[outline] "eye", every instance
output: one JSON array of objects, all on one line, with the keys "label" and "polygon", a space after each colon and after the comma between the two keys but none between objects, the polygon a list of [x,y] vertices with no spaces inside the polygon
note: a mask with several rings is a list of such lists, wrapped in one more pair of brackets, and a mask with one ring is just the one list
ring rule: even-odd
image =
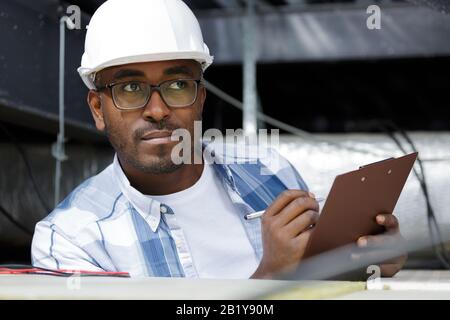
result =
[{"label": "eye", "polygon": [[132,82],[127,84],[122,87],[123,91],[128,92],[137,92],[142,90],[140,84],[136,82]]},{"label": "eye", "polygon": [[178,80],[171,83],[170,83],[169,87],[170,89],[179,90],[184,89],[187,85],[186,81],[180,80]]}]

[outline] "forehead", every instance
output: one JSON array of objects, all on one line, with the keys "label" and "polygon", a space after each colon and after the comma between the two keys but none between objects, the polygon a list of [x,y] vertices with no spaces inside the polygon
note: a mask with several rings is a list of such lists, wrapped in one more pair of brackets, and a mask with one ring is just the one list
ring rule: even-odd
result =
[{"label": "forehead", "polygon": [[169,60],[167,61],[145,62],[128,64],[106,68],[98,72],[96,76],[96,81],[101,81],[112,80],[129,77],[137,77],[146,78],[150,80],[157,80],[176,75],[195,78],[199,77],[201,74],[201,66],[196,60]]}]

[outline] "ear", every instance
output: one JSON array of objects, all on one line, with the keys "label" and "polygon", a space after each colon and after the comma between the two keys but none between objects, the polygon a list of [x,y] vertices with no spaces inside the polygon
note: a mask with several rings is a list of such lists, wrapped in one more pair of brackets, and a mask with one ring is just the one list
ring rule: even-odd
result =
[{"label": "ear", "polygon": [[103,114],[101,97],[99,92],[92,90],[88,91],[87,100],[90,110],[94,119],[97,130],[103,132],[105,128],[104,116]]},{"label": "ear", "polygon": [[201,86],[199,93],[200,103],[201,101],[200,106],[200,112],[203,112],[203,108],[206,98],[206,88],[203,86]]}]

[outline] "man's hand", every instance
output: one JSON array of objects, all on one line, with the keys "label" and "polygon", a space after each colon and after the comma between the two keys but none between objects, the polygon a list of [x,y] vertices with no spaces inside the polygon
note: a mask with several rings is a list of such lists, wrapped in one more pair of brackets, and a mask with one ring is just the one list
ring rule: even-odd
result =
[{"label": "man's hand", "polygon": [[[386,228],[386,232],[380,235],[370,236],[366,236],[360,237],[357,241],[357,246],[362,248],[366,248],[375,249],[379,248],[383,249],[384,248],[391,243],[394,244],[405,241],[400,232],[398,219],[394,215],[390,214],[380,214],[376,216],[376,220],[378,224]],[[395,275],[404,265],[407,259],[407,254],[396,258],[389,261],[387,261],[380,265],[381,272],[381,276],[386,277],[391,277]]]},{"label": "man's hand", "polygon": [[314,226],[318,219],[319,215],[319,206],[312,193],[299,190],[286,190],[279,195],[267,209],[261,219],[262,226],[263,256],[259,266],[251,278],[263,278],[268,279],[273,278],[276,274],[293,270],[302,258]]}]

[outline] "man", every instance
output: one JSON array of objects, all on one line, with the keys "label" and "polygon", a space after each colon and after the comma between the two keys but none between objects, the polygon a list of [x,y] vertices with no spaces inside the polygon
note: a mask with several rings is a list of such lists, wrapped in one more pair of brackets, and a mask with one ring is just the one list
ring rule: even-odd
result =
[{"label": "man", "polygon": [[[97,129],[106,133],[116,153],[113,163],[102,172],[81,184],[47,217],[37,224],[32,246],[33,266],[54,269],[105,271],[124,271],[136,276],[235,278],[273,278],[298,266],[318,216],[318,203],[294,168],[284,159],[273,151],[251,163],[233,163],[227,154],[217,155],[225,161],[211,164],[174,163],[172,150],[178,142],[170,138],[176,129],[186,129],[193,137],[195,121],[201,120],[206,94],[202,81],[203,72],[212,61],[195,17],[181,0],[110,0],[103,4],[92,17],[86,37],[85,51],[79,71],[83,80],[89,88],[88,101]],[[391,215],[379,215],[377,221],[394,237],[399,237],[397,219]],[[400,258],[381,268],[383,276],[392,276],[401,268],[405,258]],[[360,246],[380,243],[380,235],[359,239]],[[265,209],[262,219],[246,220],[244,215]],[[188,159],[197,151],[192,147]]]}]

